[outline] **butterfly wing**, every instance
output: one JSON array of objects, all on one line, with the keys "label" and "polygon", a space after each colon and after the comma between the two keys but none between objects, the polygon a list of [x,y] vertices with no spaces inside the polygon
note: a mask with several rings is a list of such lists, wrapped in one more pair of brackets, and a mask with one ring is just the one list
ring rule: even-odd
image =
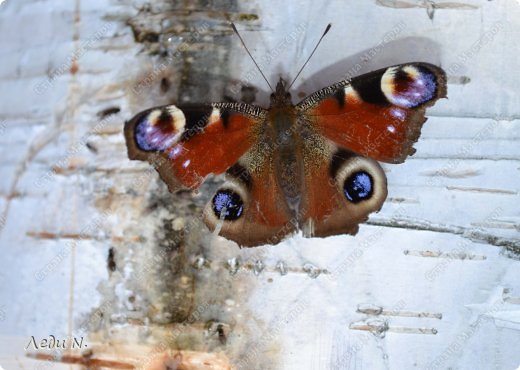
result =
[{"label": "butterfly wing", "polygon": [[321,90],[311,95],[297,106],[300,113],[299,124],[307,134],[304,140],[305,187],[301,204],[302,216],[300,224],[306,236],[325,236],[343,233],[356,234],[359,223],[366,221],[370,213],[380,209],[387,195],[386,176],[376,160],[392,163],[400,163],[414,153],[413,145],[418,139],[422,125],[426,120],[424,110],[446,95],[446,74],[438,67],[423,63],[413,63],[379,70],[356,78],[349,82],[344,81]]},{"label": "butterfly wing", "polygon": [[314,93],[298,104],[297,108],[310,120],[320,133],[341,147],[376,160],[391,163],[402,163],[407,157],[415,152],[413,145],[418,139],[423,124],[426,120],[425,115],[426,108],[432,105],[440,98],[446,97],[446,76],[443,70],[433,65],[425,63],[410,63],[379,70],[355,78],[350,81],[343,81]]},{"label": "butterfly wing", "polygon": [[262,244],[277,244],[287,235],[298,229],[298,222],[289,209],[283,194],[277,182],[274,169],[273,154],[273,148],[269,141],[261,140],[231,168],[226,173],[227,180],[220,188],[206,207],[204,213],[204,220],[209,229],[228,239],[232,240],[243,246],[254,246]]},{"label": "butterfly wing", "polygon": [[192,106],[167,106],[152,108],[138,114],[125,124],[125,134],[129,158],[148,161],[157,169],[162,179],[168,184],[170,191],[175,191],[181,188],[197,188],[209,173],[218,174],[226,172],[227,181],[219,189],[205,208],[204,221],[211,230],[244,246],[257,245],[263,243],[275,244],[288,233],[296,229],[297,225],[296,221],[291,222],[291,216],[275,179],[273,168],[273,148],[269,133],[269,127],[264,110],[247,104],[231,103],[217,103],[219,104]]},{"label": "butterfly wing", "polygon": [[207,175],[223,173],[238,161],[241,156],[252,146],[255,130],[264,119],[265,111],[260,108],[244,104],[229,103],[207,105],[177,106],[172,105],[152,108],[138,114],[126,123],[124,129],[129,158],[148,161],[155,167],[172,192],[187,187],[195,190],[202,183]]}]

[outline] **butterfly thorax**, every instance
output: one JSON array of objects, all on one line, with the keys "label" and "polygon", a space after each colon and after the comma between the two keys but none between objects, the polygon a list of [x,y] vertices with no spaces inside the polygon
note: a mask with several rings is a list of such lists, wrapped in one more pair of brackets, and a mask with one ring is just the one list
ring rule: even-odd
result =
[{"label": "butterfly thorax", "polygon": [[301,160],[301,148],[299,135],[296,129],[297,119],[296,109],[291,101],[291,95],[286,89],[286,85],[284,80],[280,79],[276,87],[276,91],[271,96],[271,103],[268,116],[272,131],[271,136],[274,148],[273,155],[274,170],[277,182],[281,189],[285,197],[288,206],[295,217],[299,212],[303,182],[304,170]]},{"label": "butterfly thorax", "polygon": [[291,95],[286,89],[286,83],[281,77],[276,87],[276,91],[271,96],[271,101],[268,116],[269,122],[273,130],[274,138],[276,142],[275,146],[286,145],[290,145],[293,134],[296,114],[296,110],[291,101]]}]

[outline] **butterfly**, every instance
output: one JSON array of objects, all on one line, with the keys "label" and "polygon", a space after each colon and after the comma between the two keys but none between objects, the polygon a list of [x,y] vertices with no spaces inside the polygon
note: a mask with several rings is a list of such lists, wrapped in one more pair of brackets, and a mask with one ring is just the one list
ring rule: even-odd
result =
[{"label": "butterfly", "polygon": [[270,97],[269,109],[238,102],[159,106],[141,112],[125,123],[124,131],[129,159],[148,161],[155,167],[171,192],[184,188],[197,189],[210,174],[225,174],[227,180],[216,192],[203,210],[203,220],[210,230],[243,246],[278,243],[300,229],[305,237],[322,237],[340,234],[356,234],[361,223],[367,220],[370,213],[380,210],[387,195],[387,182],[385,174],[378,162],[401,163],[416,151],[412,145],[418,140],[425,117],[425,110],[447,94],[446,75],[441,68],[427,63],[415,62],[388,67],[328,86],[311,94],[294,105],[287,84],[281,77]]}]

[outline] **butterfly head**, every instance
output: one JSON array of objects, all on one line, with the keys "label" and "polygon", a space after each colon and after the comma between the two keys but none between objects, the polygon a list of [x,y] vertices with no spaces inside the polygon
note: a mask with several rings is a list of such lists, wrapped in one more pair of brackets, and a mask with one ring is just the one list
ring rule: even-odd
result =
[{"label": "butterfly head", "polygon": [[279,106],[292,105],[291,99],[291,95],[288,91],[287,88],[287,84],[285,80],[283,80],[280,76],[280,79],[276,86],[275,92],[271,94],[270,100],[271,104],[271,107],[275,106]]}]

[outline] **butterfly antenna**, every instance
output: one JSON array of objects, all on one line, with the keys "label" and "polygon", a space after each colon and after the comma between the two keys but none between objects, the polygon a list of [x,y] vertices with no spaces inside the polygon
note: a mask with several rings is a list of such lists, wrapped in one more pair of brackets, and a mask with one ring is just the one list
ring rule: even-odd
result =
[{"label": "butterfly antenna", "polygon": [[273,93],[274,91],[272,87],[269,82],[265,76],[257,63],[250,52],[241,36],[238,31],[234,23],[232,22],[230,22],[233,29],[233,30],[239,38],[241,42],[245,49],[257,68],[269,87],[270,88]]},{"label": "butterfly antenna", "polygon": [[331,24],[329,23],[326,28],[324,32],[317,43],[310,55],[299,71],[296,76],[293,80],[289,86],[288,90],[290,89],[301,73],[317,49],[325,35],[327,34],[331,27]]}]

